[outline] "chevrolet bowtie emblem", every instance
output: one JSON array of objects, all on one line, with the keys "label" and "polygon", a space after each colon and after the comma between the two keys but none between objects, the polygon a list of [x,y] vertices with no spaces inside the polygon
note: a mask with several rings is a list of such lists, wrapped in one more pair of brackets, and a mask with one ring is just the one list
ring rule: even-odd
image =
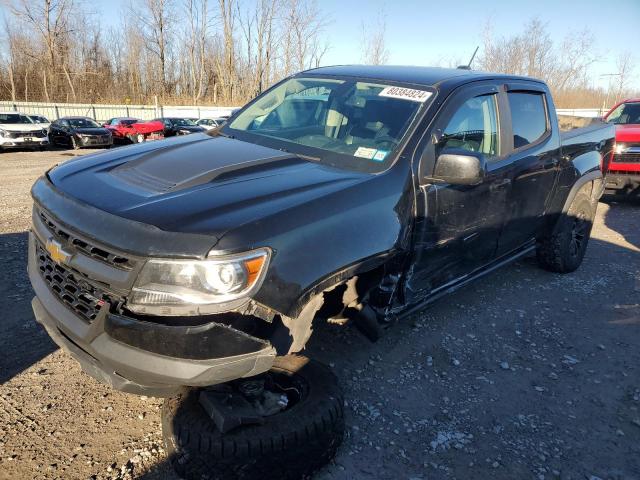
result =
[{"label": "chevrolet bowtie emblem", "polygon": [[63,264],[67,263],[70,259],[72,255],[64,250],[62,244],[51,238],[46,241],[46,248],[51,258],[55,263],[59,264]]}]

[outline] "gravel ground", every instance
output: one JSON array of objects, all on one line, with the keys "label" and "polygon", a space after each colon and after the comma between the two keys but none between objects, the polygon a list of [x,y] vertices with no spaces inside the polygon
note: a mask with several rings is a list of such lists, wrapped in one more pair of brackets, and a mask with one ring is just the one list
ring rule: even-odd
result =
[{"label": "gravel ground", "polygon": [[[374,345],[353,329],[331,325],[319,326],[310,342],[308,353],[333,367],[346,392],[347,436],[334,462],[316,475],[319,480],[364,478],[397,479],[640,479],[640,226],[640,204],[610,202],[601,204],[585,261],[579,272],[562,276],[541,271],[529,257],[473,284],[393,327]],[[29,187],[50,165],[71,159],[75,151],[0,153],[0,250],[1,254],[0,293],[6,300],[0,331],[0,478],[114,478],[175,479],[163,456],[159,416],[160,400],[122,394],[99,384],[81,372],[77,364],[57,349],[33,319],[30,307],[32,293],[26,274],[26,236],[30,215]]]}]

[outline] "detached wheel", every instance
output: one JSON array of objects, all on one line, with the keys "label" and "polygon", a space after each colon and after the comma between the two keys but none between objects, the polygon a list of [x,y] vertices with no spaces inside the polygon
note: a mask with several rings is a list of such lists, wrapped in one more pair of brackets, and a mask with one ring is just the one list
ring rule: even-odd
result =
[{"label": "detached wheel", "polygon": [[575,271],[581,264],[585,255],[595,215],[596,207],[589,196],[584,193],[578,193],[566,214],[562,215],[558,222],[556,229],[552,235],[539,241],[536,252],[539,264],[547,270],[559,273],[567,273]]},{"label": "detached wheel", "polygon": [[[176,396],[165,400],[162,411],[163,436],[167,452],[176,472],[186,480],[207,478],[224,480],[231,479],[299,479],[307,477],[330,461],[335,454],[344,434],[343,395],[336,378],[326,366],[300,356],[277,357],[272,370],[254,379],[264,380],[271,391],[286,395],[288,402],[284,410],[263,418],[263,424],[242,425],[224,434],[220,432],[199,401],[200,389],[189,389]],[[246,378],[228,384],[242,390]]]}]

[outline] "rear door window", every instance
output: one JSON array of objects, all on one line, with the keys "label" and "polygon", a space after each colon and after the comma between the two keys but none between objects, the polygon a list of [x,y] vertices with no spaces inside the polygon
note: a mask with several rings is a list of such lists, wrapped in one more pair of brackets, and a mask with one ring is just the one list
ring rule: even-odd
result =
[{"label": "rear door window", "polygon": [[544,95],[540,93],[526,92],[509,92],[507,95],[511,113],[513,137],[514,149],[522,148],[539,140],[548,130],[547,114]]}]

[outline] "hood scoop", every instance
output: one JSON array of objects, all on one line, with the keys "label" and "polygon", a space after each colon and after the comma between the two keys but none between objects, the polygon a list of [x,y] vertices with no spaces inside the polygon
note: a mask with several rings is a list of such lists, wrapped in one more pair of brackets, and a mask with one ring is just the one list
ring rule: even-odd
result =
[{"label": "hood scoop", "polygon": [[290,154],[253,145],[240,149],[238,142],[222,138],[203,140],[214,142],[218,148],[214,149],[193,148],[191,152],[188,151],[201,142],[183,145],[178,154],[172,147],[144,153],[110,170],[109,175],[128,185],[151,194],[161,194],[170,193],[217,181],[228,181],[246,176],[253,177],[267,175],[273,170],[307,162]]}]

